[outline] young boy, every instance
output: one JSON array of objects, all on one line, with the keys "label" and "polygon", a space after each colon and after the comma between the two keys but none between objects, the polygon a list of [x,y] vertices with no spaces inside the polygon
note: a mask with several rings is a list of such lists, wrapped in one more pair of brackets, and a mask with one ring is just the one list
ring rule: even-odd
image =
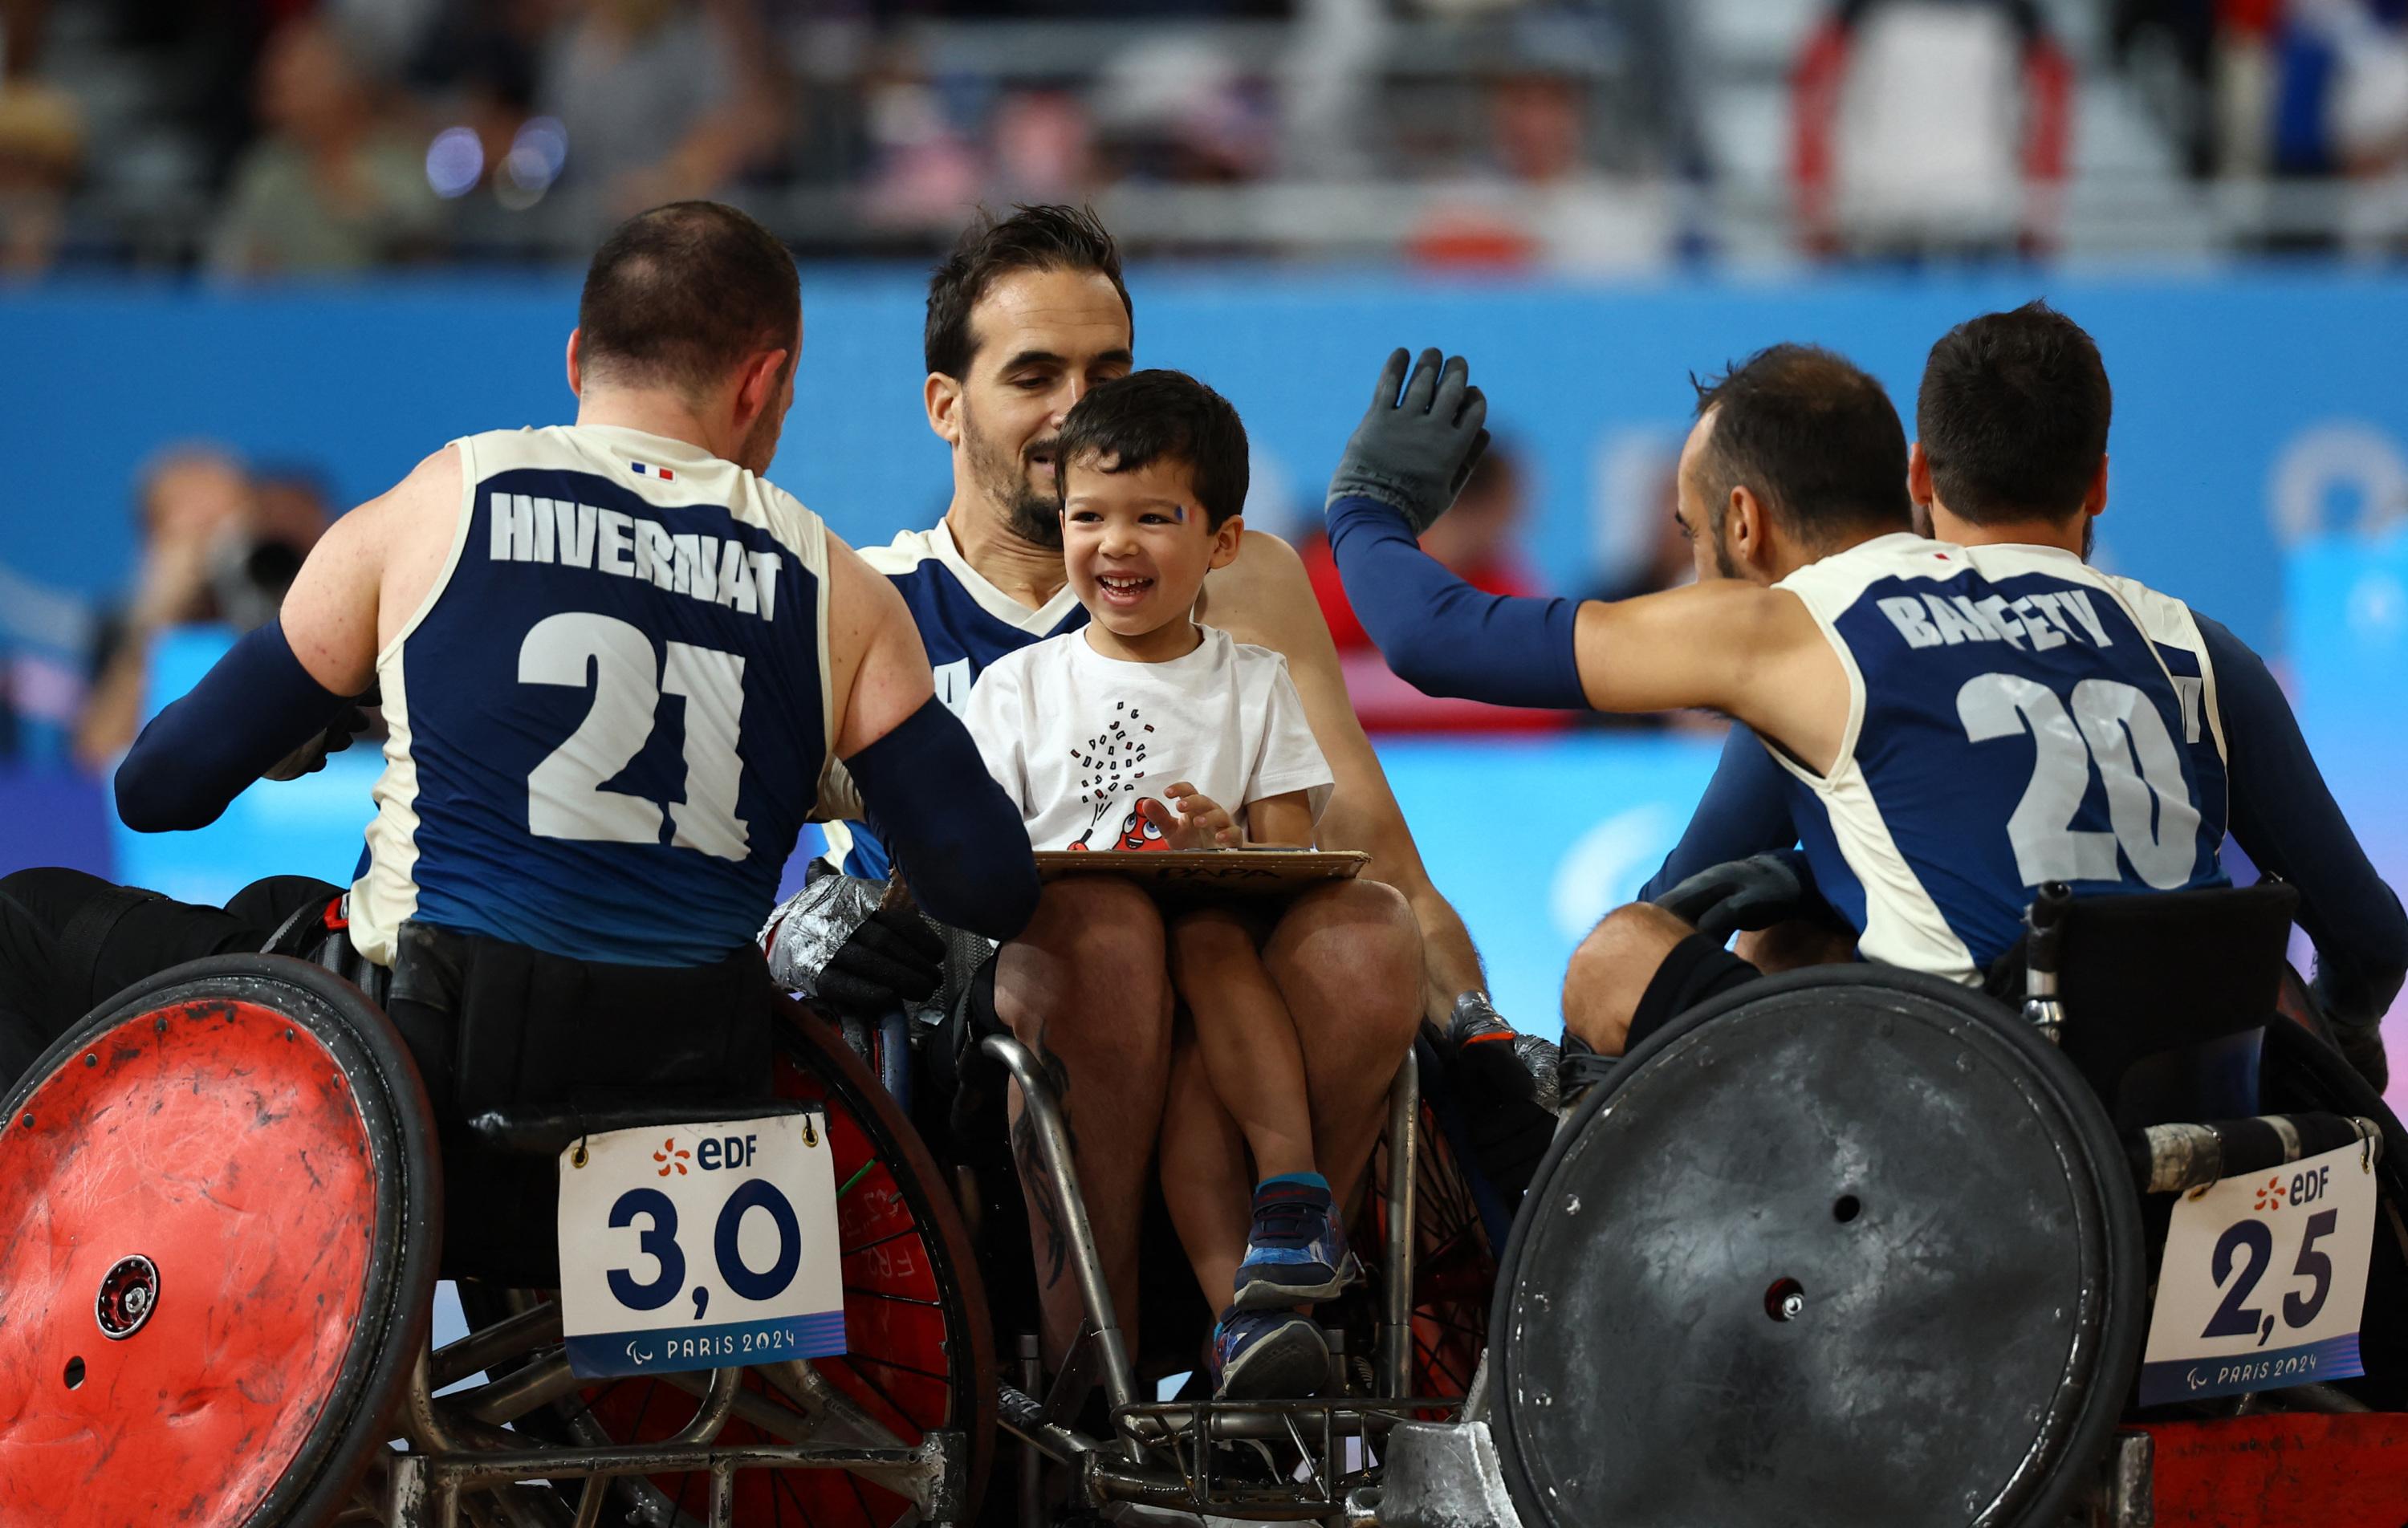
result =
[{"label": "young boy", "polygon": [[[1236,411],[1211,389],[1178,372],[1144,371],[1097,386],[1070,410],[1058,434],[1055,460],[1068,579],[1092,618],[1085,626],[1009,654],[985,669],[972,692],[966,719],[993,775],[1020,805],[1034,848],[1102,851],[1235,847],[1241,842],[1308,847],[1333,782],[1281,655],[1197,624],[1192,616],[1205,575],[1238,555],[1248,476],[1247,440]],[[1328,1355],[1317,1326],[1296,1307],[1336,1295],[1354,1274],[1328,1183],[1316,1169],[1303,1060],[1294,1018],[1259,953],[1268,928],[1234,907],[1193,905],[1168,912],[1172,983],[1188,1012],[1210,1087],[1241,1131],[1259,1179],[1242,1258],[1212,1247],[1226,1210],[1197,1196],[1219,1190],[1167,1169],[1164,1192],[1211,1299],[1228,1297],[1211,1345],[1215,1394],[1253,1398],[1315,1394],[1326,1378]]]}]

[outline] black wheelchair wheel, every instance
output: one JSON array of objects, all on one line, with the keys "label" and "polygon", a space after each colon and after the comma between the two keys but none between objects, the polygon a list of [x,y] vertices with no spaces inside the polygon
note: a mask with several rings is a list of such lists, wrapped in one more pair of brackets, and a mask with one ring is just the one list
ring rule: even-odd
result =
[{"label": "black wheelchair wheel", "polygon": [[440,1184],[425,1096],[410,1057],[381,1014],[351,983],[294,960],[241,954],[180,964],[128,990],[71,1029],[9,1091],[0,1133],[0,1521],[64,1524],[179,1521],[259,1528],[329,1521],[387,1438],[382,1428],[423,1342],[438,1253]]},{"label": "black wheelchair wheel", "polygon": [[1540,1168],[1506,1250],[1492,1323],[1497,1440],[1506,1480],[1525,1523],[1622,1528],[1956,1522],[2024,1528],[2058,1522],[2103,1453],[2134,1375],[2144,1316],[2137,1199],[2109,1119],[2071,1065],[2031,1028],[1978,993],[1912,973],[1852,966],[1771,978],[1702,1006],[1640,1047],[1584,1104]]},{"label": "black wheelchair wheel", "polygon": [[[986,1305],[969,1242],[942,1178],[910,1123],[838,1032],[800,1004],[779,1000],[777,1095],[824,1104],[836,1161],[848,1354],[809,1361],[812,1370],[894,1441],[909,1447],[938,1429],[964,1434],[970,1449],[966,1520],[974,1517],[994,1453],[997,1392]],[[833,1469],[753,1470],[738,1474],[734,1521],[741,1528],[881,1528],[918,1520],[911,1502],[862,1477]],[[592,1385],[551,1413],[523,1420],[520,1428],[555,1442],[586,1448],[659,1440],[681,1428],[695,1413],[695,1396],[665,1378],[624,1378]],[[708,1507],[709,1475],[691,1473],[623,1479],[613,1487],[614,1521],[679,1528],[700,1524]],[[471,1285],[462,1286],[463,1307],[473,1328],[491,1324],[537,1296]],[[747,1372],[743,1388],[753,1400],[794,1410],[793,1400],[756,1372]],[[722,1442],[779,1441],[760,1427],[734,1419],[719,1435]],[[573,1507],[580,1486],[565,1481],[563,1498]]]}]

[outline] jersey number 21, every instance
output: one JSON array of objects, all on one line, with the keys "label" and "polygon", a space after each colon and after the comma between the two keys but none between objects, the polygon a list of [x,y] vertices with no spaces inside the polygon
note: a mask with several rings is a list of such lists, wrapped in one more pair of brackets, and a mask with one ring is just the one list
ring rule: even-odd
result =
[{"label": "jersey number 21", "polygon": [[[742,765],[738,752],[745,660],[740,654],[671,641],[656,676],[652,640],[633,623],[592,612],[567,612],[546,617],[530,630],[519,652],[519,682],[585,688],[590,662],[595,696],[577,730],[537,766],[528,778],[528,829],[538,836],[659,845],[666,821],[674,826],[673,845],[739,862],[748,852],[748,825],[736,812]],[[603,787],[635,758],[650,736],[662,693],[684,697],[684,800],[666,804]]]}]

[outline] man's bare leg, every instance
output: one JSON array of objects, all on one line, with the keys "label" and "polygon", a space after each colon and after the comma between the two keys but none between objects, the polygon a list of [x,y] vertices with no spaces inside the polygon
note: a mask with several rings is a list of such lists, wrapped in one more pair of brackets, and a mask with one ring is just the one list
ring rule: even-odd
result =
[{"label": "man's bare leg", "polygon": [[1340,1205],[1347,1204],[1385,1124],[1384,1104],[1395,1072],[1411,1048],[1424,1013],[1425,980],[1420,932],[1406,898],[1385,883],[1357,880],[1320,884],[1290,906],[1263,949],[1264,963],[1286,1002],[1302,1046],[1314,1124],[1314,1155]]},{"label": "man's bare leg", "polygon": [[[1084,1203],[1119,1323],[1133,1344],[1139,1316],[1138,1251],[1143,1204],[1169,1073],[1171,1007],[1163,924],[1151,898],[1128,881],[1098,875],[1050,882],[1030,926],[998,953],[996,984],[996,1015],[1036,1053],[1060,1095]],[[1014,1156],[1028,1202],[1047,1363],[1058,1368],[1077,1335],[1084,1315],[1054,1191],[1013,1088],[1010,1106]]]},{"label": "man's bare leg", "polygon": [[1210,1307],[1217,1312],[1233,1298],[1237,1269],[1246,1252],[1252,1187],[1242,1134],[1215,1092],[1191,1028],[1182,1024],[1174,1053],[1161,1134],[1161,1184],[1170,1215]]},{"label": "man's bare leg", "polygon": [[1601,1055],[1622,1055],[1638,1006],[1666,956],[1696,929],[1677,916],[1649,903],[1635,903],[1613,910],[1584,938],[1572,956],[1565,978],[1563,1007],[1567,1029]]}]

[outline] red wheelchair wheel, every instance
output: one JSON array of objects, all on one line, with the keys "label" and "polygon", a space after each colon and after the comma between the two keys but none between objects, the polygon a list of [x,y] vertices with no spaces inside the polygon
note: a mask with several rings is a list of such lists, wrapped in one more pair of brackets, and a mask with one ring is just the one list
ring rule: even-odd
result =
[{"label": "red wheelchair wheel", "polygon": [[[781,1097],[823,1102],[835,1157],[849,1352],[810,1362],[812,1369],[898,1443],[914,1446],[930,1431],[966,1434],[971,1452],[964,1520],[975,1517],[994,1449],[997,1394],[986,1302],[968,1237],[941,1176],[912,1128],[835,1028],[798,1004],[781,1002],[776,1089]],[[744,1528],[884,1528],[912,1519],[913,1503],[867,1478],[834,1469],[753,1470],[737,1474],[734,1521]],[[681,1429],[695,1413],[694,1394],[668,1380],[629,1378],[588,1388],[563,1418],[571,1441],[588,1446],[658,1440]],[[701,1521],[709,1502],[707,1474],[656,1476],[638,1484],[652,1521],[669,1524]],[[794,1410],[791,1401],[757,1372],[747,1372],[743,1387],[753,1400]],[[726,1424],[722,1442],[778,1441],[740,1418]],[[508,1313],[504,1305],[480,1297],[468,1306],[472,1325]]]},{"label": "red wheelchair wheel", "polygon": [[[1414,1258],[1409,1393],[1418,1397],[1460,1400],[1468,1392],[1487,1342],[1488,1319],[1498,1271],[1497,1257],[1472,1186],[1438,1104],[1445,1078],[1440,1060],[1426,1035],[1420,1043],[1422,1091],[1414,1176]],[[1354,1245],[1376,1282],[1389,1221],[1387,1184],[1389,1145],[1383,1136],[1371,1160]],[[1421,1412],[1425,1420],[1446,1420],[1445,1412]]]},{"label": "red wheelchair wheel", "polygon": [[176,1521],[228,1526],[316,1521],[331,1516],[383,1436],[377,1425],[405,1381],[426,1321],[436,1265],[439,1184],[423,1093],[408,1055],[381,1015],[349,983],[294,960],[233,955],[181,965],[134,988],[71,1030],[9,1092],[0,1144],[0,1390],[17,1409],[0,1433],[0,1521],[72,1524]]}]

